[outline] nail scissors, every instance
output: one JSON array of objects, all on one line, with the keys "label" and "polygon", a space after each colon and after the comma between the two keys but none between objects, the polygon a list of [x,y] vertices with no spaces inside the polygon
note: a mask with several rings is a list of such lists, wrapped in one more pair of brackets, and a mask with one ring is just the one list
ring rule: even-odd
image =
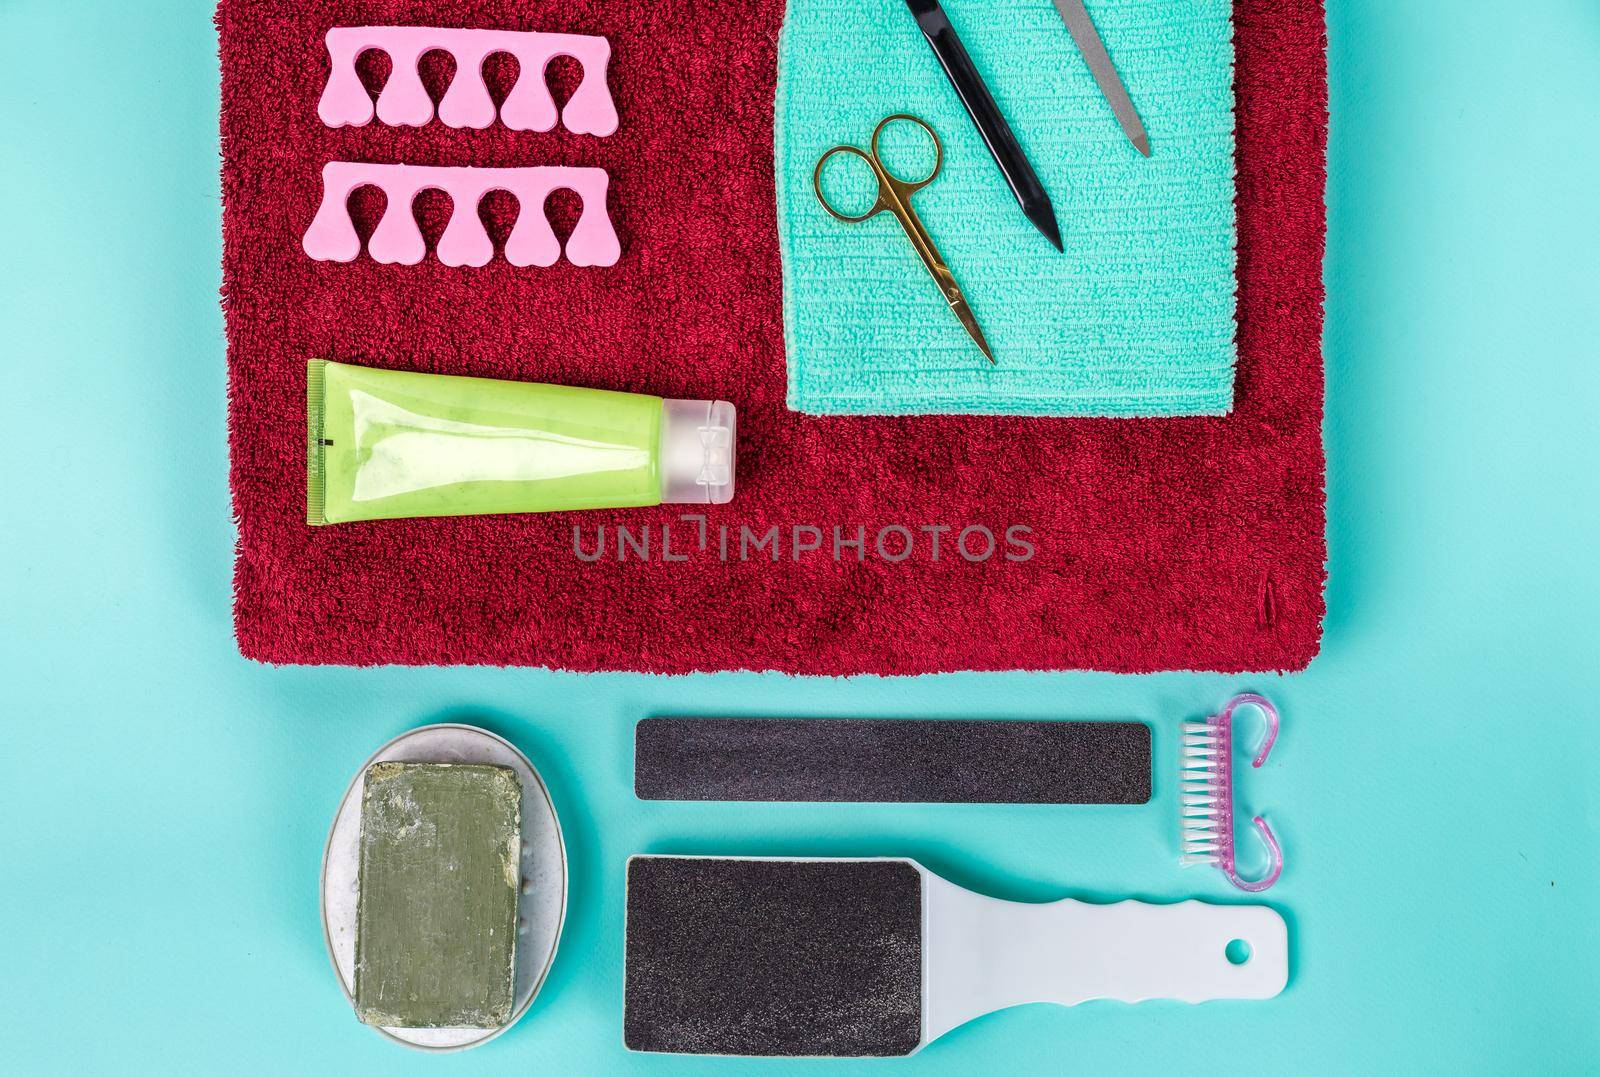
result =
[{"label": "nail scissors", "polygon": [[[991,364],[997,362],[958,284],[911,204],[911,197],[932,182],[942,170],[943,148],[937,135],[925,121],[907,114],[895,114],[884,119],[873,132],[869,152],[852,145],[834,146],[818,160],[813,179],[816,195],[824,209],[833,217],[846,224],[860,224],[886,211],[894,214],[952,311]],[[925,178],[912,182],[896,177],[886,165],[880,153],[880,140],[885,130],[897,121],[910,122],[918,126],[932,138],[936,153],[935,165]],[[823,171],[829,160],[838,155],[854,156],[867,162],[879,186],[876,201],[864,214],[843,213],[830,202],[823,189]]]}]

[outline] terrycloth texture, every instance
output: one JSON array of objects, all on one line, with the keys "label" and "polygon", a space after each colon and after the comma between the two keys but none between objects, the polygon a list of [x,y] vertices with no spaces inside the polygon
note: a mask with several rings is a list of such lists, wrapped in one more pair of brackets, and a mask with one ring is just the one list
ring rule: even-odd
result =
[{"label": "terrycloth texture", "polygon": [[[229,350],[231,473],[239,531],[235,624],[243,653],[271,662],[521,664],[666,672],[743,667],[829,674],[1028,668],[1265,670],[1303,667],[1318,650],[1324,581],[1321,327],[1325,103],[1323,22],[1317,0],[1240,0],[1237,17],[1241,350],[1236,408],[1230,417],[1140,421],[989,418],[813,419],[787,411],[771,145],[780,0],[222,0],[224,275]],[[710,528],[735,527],[1030,526],[1037,554],[1026,562],[963,560],[947,535],[936,563],[921,532],[919,555],[901,562],[822,556],[722,560],[688,545],[693,525],[675,525],[675,563],[615,560],[615,527],[676,522],[680,510],[404,521],[309,529],[304,522],[304,364],[308,355],[412,369],[732,399],[740,408],[739,492],[731,505],[708,512]],[[615,268],[472,269],[312,263],[298,246],[320,198],[319,167],[330,158],[458,165],[582,164],[608,167],[623,257]],[[327,65],[320,37],[329,26],[362,23],[502,26],[610,34],[622,128],[610,138],[380,127],[326,130],[314,112]],[[573,556],[573,525],[591,551],[597,526],[608,529],[608,557],[592,564]],[[425,199],[422,216],[436,238],[445,213]],[[503,239],[509,210],[502,201],[486,211]],[[358,194],[357,214],[371,228],[380,207]]]},{"label": "terrycloth texture", "polygon": [[[1222,415],[1232,407],[1235,357],[1235,242],[1231,0],[1091,0],[1090,11],[1152,137],[1154,154],[1148,161],[1127,140],[1054,6],[1046,0],[945,0],[946,11],[1050,194],[1066,250],[1059,254],[1026,219],[902,0],[792,0],[780,50],[776,126],[780,234],[783,241],[790,407],[813,414],[955,413],[1135,416]],[[944,171],[912,201],[958,280],[999,361],[988,364],[961,328],[891,214],[849,227],[828,216],[815,199],[812,173],[823,152],[842,141],[863,147],[881,118],[901,111],[918,115],[937,131],[947,150]],[[829,164],[828,177],[844,187],[846,163],[865,178],[866,164],[846,158]],[[906,152],[902,178],[925,176],[933,160]]]}]

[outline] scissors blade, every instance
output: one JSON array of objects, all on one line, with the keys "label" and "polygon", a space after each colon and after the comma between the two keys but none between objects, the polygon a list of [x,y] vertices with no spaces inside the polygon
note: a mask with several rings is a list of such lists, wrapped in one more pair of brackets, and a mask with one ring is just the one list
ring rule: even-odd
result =
[{"label": "scissors blade", "polygon": [[1106,49],[1082,0],[1053,0],[1075,43],[1087,62],[1095,81],[1106,98],[1123,130],[1138,151],[1147,158],[1151,153],[1148,135],[1127,90]]},{"label": "scissors blade", "polygon": [[992,365],[998,365],[994,355],[972,311],[957,287],[957,293],[949,297],[949,305],[969,335]]},{"label": "scissors blade", "polygon": [[938,286],[949,307],[984,355],[994,365],[998,365],[994,355],[959,285],[920,221],[906,206],[906,216],[901,219],[927,269]]},{"label": "scissors blade", "polygon": [[[885,175],[880,175],[881,197],[887,197],[890,209],[901,225],[926,270],[932,277],[951,310],[991,364],[997,365],[994,355],[954,276],[909,200],[910,189]],[[877,171],[884,172],[882,163],[880,159],[874,164]]]}]

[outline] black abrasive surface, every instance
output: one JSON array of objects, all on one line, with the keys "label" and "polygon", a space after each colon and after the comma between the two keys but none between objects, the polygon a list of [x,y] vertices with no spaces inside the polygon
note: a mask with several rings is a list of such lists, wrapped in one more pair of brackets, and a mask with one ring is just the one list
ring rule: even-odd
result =
[{"label": "black abrasive surface", "polygon": [[756,1056],[900,1056],[915,1052],[921,1040],[922,879],[916,868],[903,861],[803,861],[636,857],[628,867],[624,1029],[627,1048],[637,1051]]},{"label": "black abrasive surface", "polygon": [[958,803],[1141,804],[1151,798],[1151,734],[1141,723],[1027,721],[656,718],[640,721],[636,731],[636,794],[646,800]]}]

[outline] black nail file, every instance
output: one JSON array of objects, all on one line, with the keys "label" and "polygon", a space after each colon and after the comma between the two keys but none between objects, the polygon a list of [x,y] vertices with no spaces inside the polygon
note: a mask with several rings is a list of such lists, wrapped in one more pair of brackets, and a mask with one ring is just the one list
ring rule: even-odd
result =
[{"label": "black nail file", "polygon": [[643,719],[636,728],[635,793],[644,800],[772,802],[1092,804],[1144,804],[1151,798],[1151,733],[1142,722],[1104,722],[877,719],[673,718]]}]

